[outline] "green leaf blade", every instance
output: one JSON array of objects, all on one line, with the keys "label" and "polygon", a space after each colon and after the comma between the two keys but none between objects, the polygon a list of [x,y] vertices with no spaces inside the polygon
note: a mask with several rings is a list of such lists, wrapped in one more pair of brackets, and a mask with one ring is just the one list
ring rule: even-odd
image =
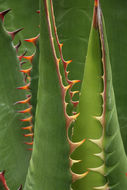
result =
[{"label": "green leaf blade", "polygon": [[39,73],[40,77],[39,80],[38,97],[38,101],[35,122],[35,133],[33,151],[29,169],[26,181],[25,188],[23,189],[32,190],[32,189],[37,190],[42,188],[46,190],[48,189],[52,190],[61,189],[66,190],[64,189],[70,190],[70,186],[72,179],[70,172],[69,157],[69,145],[67,140],[66,127],[66,120],[63,107],[63,99],[62,95],[60,79],[59,70],[57,70],[57,60],[55,56],[55,50],[53,46],[52,35],[49,29],[49,24],[50,24],[48,15],[49,13],[48,7],[50,6],[50,1],[44,0],[41,3],[41,18],[40,49],[40,54]]},{"label": "green leaf blade", "polygon": [[126,157],[120,133],[119,126],[115,104],[114,91],[113,93],[111,70],[108,48],[105,30],[104,22],[102,18],[102,14],[100,8],[95,6],[95,10],[93,20],[93,24],[89,41],[88,50],[84,75],[81,91],[81,95],[79,103],[79,109],[80,115],[77,121],[73,139],[76,140],[82,138],[86,138],[86,140],[82,147],[81,147],[72,155],[74,159],[80,159],[83,161],[77,165],[72,166],[74,171],[82,172],[88,168],[89,168],[89,173],[85,178],[78,182],[73,185],[74,190],[77,189],[87,189],[92,190],[93,188],[106,190],[107,188],[116,190],[117,189],[126,189],[127,185],[126,177],[127,163]]},{"label": "green leaf blade", "polygon": [[[5,30],[0,20],[0,50],[1,48],[0,55],[0,171],[5,170],[5,178],[9,187],[14,190],[20,186],[20,184],[24,184],[30,158],[31,152],[27,150],[27,146],[25,144],[26,140],[23,135],[23,131],[21,128],[27,125],[19,120],[25,116],[17,112],[22,109],[26,109],[29,105],[15,105],[15,103],[21,100],[26,99],[26,92],[16,89],[17,87],[25,85],[23,81],[23,77],[21,73],[20,74],[20,69],[16,53],[16,51],[12,45],[12,41],[10,37]],[[27,140],[30,141],[29,137]]]}]

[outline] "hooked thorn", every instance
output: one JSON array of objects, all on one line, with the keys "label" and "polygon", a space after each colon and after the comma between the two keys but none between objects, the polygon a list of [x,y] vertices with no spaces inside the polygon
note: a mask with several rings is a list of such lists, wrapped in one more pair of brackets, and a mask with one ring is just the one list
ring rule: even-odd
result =
[{"label": "hooked thorn", "polygon": [[7,9],[7,10],[0,12],[0,18],[2,21],[3,23],[4,21],[4,16],[12,9]]}]

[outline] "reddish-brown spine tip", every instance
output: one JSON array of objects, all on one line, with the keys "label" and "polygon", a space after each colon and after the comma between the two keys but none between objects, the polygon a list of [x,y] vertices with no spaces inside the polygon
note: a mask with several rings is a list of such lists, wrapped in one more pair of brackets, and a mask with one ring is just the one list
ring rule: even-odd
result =
[{"label": "reddish-brown spine tip", "polygon": [[[21,62],[22,59],[27,52],[27,50],[25,50],[25,51],[22,55],[18,56],[19,61]],[[24,61],[23,63],[25,63]]]},{"label": "reddish-brown spine tip", "polygon": [[0,12],[0,18],[2,21],[3,23],[4,21],[4,16],[12,9],[7,9],[7,10]]},{"label": "reddish-brown spine tip", "polygon": [[21,45],[21,41],[19,39],[19,42],[15,47],[17,54],[18,52],[18,50]]},{"label": "reddish-brown spine tip", "polygon": [[76,107],[79,103],[79,101],[71,101],[74,107]]},{"label": "reddish-brown spine tip", "polygon": [[12,39],[13,41],[17,33],[24,29],[25,28],[21,28],[14,31],[10,32],[7,33],[12,37]]},{"label": "reddish-brown spine tip", "polygon": [[99,3],[99,0],[95,0],[94,2],[94,6],[97,7],[98,7]]},{"label": "reddish-brown spine tip", "polygon": [[35,46],[38,38],[39,38],[40,34],[35,37],[28,39],[23,40],[34,44]]},{"label": "reddish-brown spine tip", "polygon": [[96,29],[98,25],[98,15],[97,15],[99,4],[99,0],[95,0],[94,3],[94,8],[93,21],[93,27]]},{"label": "reddish-brown spine tip", "polygon": [[39,14],[40,14],[40,10],[35,11]]},{"label": "reddish-brown spine tip", "polygon": [[9,189],[6,183],[5,176],[4,178],[5,171],[1,172],[0,173],[0,182],[1,180],[3,187],[4,185],[5,190],[9,190]]},{"label": "reddish-brown spine tip", "polygon": [[20,188],[19,186],[18,190],[22,190],[22,185],[20,185]]}]

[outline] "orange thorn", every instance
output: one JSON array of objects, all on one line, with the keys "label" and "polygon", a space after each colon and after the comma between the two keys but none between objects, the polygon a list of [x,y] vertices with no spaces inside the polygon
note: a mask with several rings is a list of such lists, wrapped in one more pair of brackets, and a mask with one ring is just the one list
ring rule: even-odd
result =
[{"label": "orange thorn", "polygon": [[7,10],[0,12],[0,18],[2,21],[3,23],[4,21],[4,19],[5,15],[12,9],[7,9]]},{"label": "orange thorn", "polygon": [[32,66],[31,68],[23,70],[21,70],[19,71],[27,74],[30,75],[30,73],[32,69]]},{"label": "orange thorn", "polygon": [[30,102],[31,97],[30,95],[27,99],[19,101],[18,101],[14,104],[25,104]]},{"label": "orange thorn", "polygon": [[68,65],[69,64],[73,61],[72,60],[66,61],[62,60],[63,62],[65,72],[68,74],[66,70]]},{"label": "orange thorn", "polygon": [[12,37],[12,40],[14,40],[16,34],[25,28],[21,28],[14,31],[10,32],[7,33]]},{"label": "orange thorn", "polygon": [[74,120],[76,120],[79,115],[81,114],[79,113],[76,114],[72,116],[68,116]]},{"label": "orange thorn", "polygon": [[30,83],[26,84],[25,86],[17,87],[17,89],[25,90],[29,90]]},{"label": "orange thorn", "polygon": [[60,58],[58,59],[57,57],[57,63],[59,66]]},{"label": "orange thorn", "polygon": [[65,92],[72,86],[69,84],[70,85],[64,86]]},{"label": "orange thorn", "polygon": [[31,142],[25,142],[25,144],[29,145],[33,145],[33,141]]},{"label": "orange thorn", "polygon": [[33,59],[33,57],[36,55],[34,54],[30,55],[32,56],[24,56],[22,57],[28,60],[30,60],[31,63]]},{"label": "orange thorn", "polygon": [[59,43],[59,47],[62,48],[63,44],[64,43]]},{"label": "orange thorn", "polygon": [[24,137],[33,137],[35,135],[32,133],[28,133],[30,134],[23,134]]},{"label": "orange thorn", "polygon": [[40,35],[40,34],[35,37],[28,39],[23,40],[34,44],[35,46],[36,44],[36,42]]},{"label": "orange thorn", "polygon": [[23,127],[20,129],[32,131],[33,126],[29,126],[25,127]]},{"label": "orange thorn", "polygon": [[65,62],[68,64],[69,64],[73,61],[71,60]]},{"label": "orange thorn", "polygon": [[32,106],[30,106],[30,107],[24,110],[18,111],[18,113],[30,113],[32,108]]},{"label": "orange thorn", "polygon": [[24,119],[20,119],[20,121],[27,122],[31,122],[32,120],[32,116],[29,117]]},{"label": "orange thorn", "polygon": [[68,83],[72,85],[76,84],[77,83],[82,82],[79,80],[71,80],[73,81],[69,80],[68,79]]}]

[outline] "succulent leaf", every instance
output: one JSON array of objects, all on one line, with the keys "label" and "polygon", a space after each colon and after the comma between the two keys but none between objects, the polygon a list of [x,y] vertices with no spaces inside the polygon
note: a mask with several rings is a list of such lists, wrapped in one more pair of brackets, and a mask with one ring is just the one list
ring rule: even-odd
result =
[{"label": "succulent leaf", "polygon": [[[29,107],[28,104],[20,104],[16,105],[16,102],[26,98],[26,92],[17,89],[18,86],[24,86],[24,82],[22,73],[20,73],[20,65],[19,65],[15,47],[14,46],[11,38],[8,34],[3,25],[3,23],[0,19],[0,77],[0,171],[6,171],[5,176],[8,186],[13,190],[18,189],[20,184],[24,184],[30,158],[31,154],[27,149],[27,147],[24,143],[26,138],[23,135],[23,131],[21,128],[27,125],[20,121],[23,117],[22,113],[19,113],[20,110],[26,109]],[[30,139],[28,137],[28,142]]]},{"label": "succulent leaf", "polygon": [[[38,98],[38,102],[35,120],[35,135],[32,156],[28,173],[25,186],[26,190],[32,189],[37,190],[42,188],[46,190],[49,189],[55,190],[58,189],[70,189],[72,178],[70,171],[69,160],[69,150],[70,152],[69,144],[67,138],[66,120],[65,116],[64,103],[64,98],[67,88],[64,89],[59,69],[59,59],[57,58],[54,44],[52,36],[52,32],[49,14],[49,9],[50,1],[42,0],[41,3],[41,11],[40,15],[41,21],[40,27],[41,31],[40,34],[40,52],[39,75],[40,75],[39,79]],[[49,166],[47,169],[47,165]]]},{"label": "succulent leaf", "polygon": [[89,42],[87,55],[84,74],[83,82],[82,83],[81,94],[79,102],[79,110],[80,114],[75,125],[74,131],[74,135],[73,139],[78,140],[84,138],[86,139],[85,143],[80,147],[78,149],[72,156],[73,159],[79,159],[83,161],[78,163],[73,166],[72,170],[76,172],[80,171],[81,173],[89,168],[89,172],[87,176],[73,185],[73,189],[83,190],[85,188],[90,190],[95,189],[101,189],[105,190],[109,189],[118,190],[125,190],[127,186],[126,174],[127,168],[127,161],[121,137],[120,132],[116,109],[115,100],[112,83],[111,69],[109,57],[108,47],[103,17],[99,3],[99,1],[95,1],[93,20]]}]

